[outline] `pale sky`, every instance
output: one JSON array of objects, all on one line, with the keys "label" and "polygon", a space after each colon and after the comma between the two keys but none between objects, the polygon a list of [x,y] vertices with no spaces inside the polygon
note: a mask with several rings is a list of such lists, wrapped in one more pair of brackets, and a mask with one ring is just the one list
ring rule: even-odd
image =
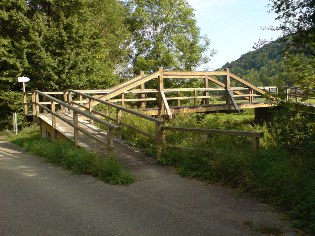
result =
[{"label": "pale sky", "polygon": [[216,69],[222,66],[226,63],[238,59],[241,55],[254,50],[253,47],[260,39],[273,40],[277,39],[281,33],[267,30],[262,30],[263,27],[274,26],[278,25],[278,23],[275,19],[276,15],[272,13],[267,13],[270,8],[266,6],[269,4],[269,0],[186,0],[195,10],[195,16],[197,21],[197,25],[201,30],[202,35],[208,35],[211,41],[211,48],[216,50],[217,54],[212,59],[208,66],[210,70]]}]

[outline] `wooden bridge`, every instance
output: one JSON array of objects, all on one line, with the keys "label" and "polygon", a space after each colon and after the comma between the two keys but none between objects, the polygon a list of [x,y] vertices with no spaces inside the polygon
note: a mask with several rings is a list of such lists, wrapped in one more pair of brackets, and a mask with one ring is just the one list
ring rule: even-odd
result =
[{"label": "wooden bridge", "polygon": [[[130,157],[127,150],[123,155],[120,151],[127,147],[122,145],[121,141],[124,137],[125,130],[130,130],[146,137],[155,148],[157,157],[161,155],[163,148],[167,146],[167,133],[172,132],[195,132],[205,134],[248,136],[252,139],[252,149],[259,150],[259,139],[263,133],[256,132],[229,130],[218,130],[175,127],[166,126],[166,121],[162,117],[170,119],[176,114],[182,113],[223,111],[236,112],[242,109],[274,106],[268,99],[272,98],[271,92],[276,88],[272,87],[265,88],[259,88],[245,80],[227,71],[200,72],[164,71],[161,67],[158,72],[148,75],[142,73],[136,77],[107,90],[68,90],[60,92],[49,92],[33,91],[30,99],[25,92],[24,101],[25,114],[33,117],[40,124],[42,136],[55,138],[59,136],[68,138],[77,145],[92,149],[102,147],[106,153],[120,156],[123,162],[130,162]],[[136,116],[140,123],[146,124],[146,128],[144,129],[133,123],[127,117]]]},{"label": "wooden bridge", "polygon": [[93,100],[88,104],[90,110],[101,101],[97,100],[108,101],[112,103],[118,103],[123,106],[135,107],[135,103],[138,103],[138,109],[140,109],[141,113],[153,116],[166,116],[171,119],[173,114],[220,111],[234,111],[239,112],[240,109],[274,106],[274,105],[265,99],[271,94],[228,71],[201,72],[181,71],[165,71],[161,67],[159,71],[149,75],[142,73],[134,78],[107,90],[68,90],[71,95],[65,98],[72,99],[72,95],[78,95],[81,100],[76,102],[78,106],[84,104],[82,108],[87,109],[87,105],[88,99]]}]

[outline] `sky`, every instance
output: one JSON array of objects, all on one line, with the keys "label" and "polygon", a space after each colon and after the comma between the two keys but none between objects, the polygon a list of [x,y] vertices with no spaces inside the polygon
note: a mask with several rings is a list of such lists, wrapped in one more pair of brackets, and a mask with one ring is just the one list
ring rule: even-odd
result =
[{"label": "sky", "polygon": [[197,21],[197,25],[201,30],[201,35],[207,35],[211,42],[210,48],[217,50],[216,56],[212,57],[211,62],[207,65],[208,69],[213,70],[219,68],[228,62],[234,61],[247,52],[255,50],[252,48],[260,39],[273,40],[277,39],[281,33],[268,30],[262,30],[263,27],[276,26],[280,23],[275,20],[276,15],[267,11],[271,9],[266,5],[270,4],[268,0],[186,0],[195,10],[195,17]]}]

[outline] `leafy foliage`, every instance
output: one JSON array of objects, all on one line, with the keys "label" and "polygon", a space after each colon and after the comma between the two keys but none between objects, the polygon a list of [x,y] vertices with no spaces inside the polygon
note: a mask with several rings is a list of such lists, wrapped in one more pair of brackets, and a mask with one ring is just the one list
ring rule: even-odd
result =
[{"label": "leafy foliage", "polygon": [[286,34],[292,34],[302,32],[309,29],[313,28],[315,25],[315,14],[314,12],[315,4],[314,0],[293,0],[295,1],[287,0],[269,0],[271,3],[271,7],[274,12],[279,15],[275,18],[281,22],[279,29],[283,31]]},{"label": "leafy foliage", "polygon": [[280,22],[279,27],[275,30],[281,30],[284,35],[289,35],[292,39],[286,47],[286,55],[289,70],[294,73],[294,82],[300,85],[307,91],[314,94],[312,90],[315,86],[314,64],[315,60],[315,12],[315,0],[297,0],[293,1],[289,0],[270,0],[271,10],[278,14],[277,18]]},{"label": "leafy foliage", "polygon": [[[21,93],[21,84],[17,82],[17,77],[22,75],[30,77],[31,81],[27,85],[27,90],[39,89],[44,91],[51,90],[62,90],[67,88],[82,89],[102,88],[110,86],[118,82],[117,68],[124,63],[127,51],[123,46],[129,34],[124,22],[125,16],[125,9],[118,0],[75,0],[71,1],[51,0],[32,0],[28,1],[12,0],[5,0],[0,2],[0,94],[1,116],[6,117],[21,110],[21,107],[16,107],[17,101],[13,98],[21,96],[16,93]],[[7,119],[2,128],[6,128],[10,122]]]},{"label": "leafy foliage", "polygon": [[[119,49],[127,34],[127,31],[123,23],[124,8],[115,0],[83,1],[85,0],[65,1],[55,0],[53,1],[2,1],[0,6],[1,16],[0,32],[1,42],[1,81],[8,89],[15,90],[12,85],[18,86],[15,79],[22,74],[31,78],[30,87],[42,90],[54,90],[68,88],[87,88],[106,87],[114,83],[117,79],[114,74],[115,66],[121,62],[123,50]],[[111,8],[98,7],[106,5]]]},{"label": "leafy foliage", "polygon": [[129,14],[127,19],[127,23],[132,34],[132,41],[130,46],[132,51],[131,60],[131,67],[134,74],[138,74],[141,70],[150,72],[155,71],[158,67],[162,66],[168,69],[179,69],[192,70],[198,66],[209,61],[213,51],[208,52],[209,44],[209,39],[205,36],[200,36],[200,30],[196,25],[193,10],[189,5],[186,0],[164,0],[160,1],[154,0],[128,0],[124,2],[129,10]]}]

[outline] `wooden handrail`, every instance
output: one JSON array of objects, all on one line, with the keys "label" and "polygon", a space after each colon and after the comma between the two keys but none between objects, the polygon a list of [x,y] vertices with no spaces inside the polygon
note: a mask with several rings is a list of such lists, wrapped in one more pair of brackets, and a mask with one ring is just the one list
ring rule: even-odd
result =
[{"label": "wooden handrail", "polygon": [[159,124],[163,124],[166,122],[161,120],[160,120],[156,118],[149,116],[133,110],[129,109],[125,107],[114,104],[107,101],[102,100],[98,98],[96,98],[92,96],[79,92],[78,92],[75,90],[66,90],[72,92],[76,94],[81,95],[85,97],[98,102],[105,105],[121,110],[139,117],[145,119],[146,119]]},{"label": "wooden handrail", "polygon": [[230,130],[209,129],[199,128],[194,128],[178,127],[164,126],[163,125],[162,130],[168,130],[186,132],[191,132],[209,134],[230,135],[235,136],[242,136],[257,137],[261,137],[263,136],[263,132],[246,131]]},{"label": "wooden handrail", "polygon": [[227,75],[227,72],[225,71],[164,71],[163,76],[165,78],[183,78],[183,76],[185,77],[196,78],[194,77],[201,78],[201,76],[213,76],[217,75],[218,76]]},{"label": "wooden handrail", "polygon": [[200,128],[196,128],[176,127],[164,126],[160,128],[161,130],[160,140],[159,143],[164,143],[165,145],[165,137],[162,133],[166,131],[185,132],[191,132],[195,133],[212,134],[223,135],[236,136],[247,136],[252,138],[252,146],[253,150],[258,151],[259,149],[259,140],[263,135],[263,133],[261,132],[246,131],[228,130],[208,129]]},{"label": "wooden handrail", "polygon": [[[109,127],[113,129],[119,129],[119,126],[115,125],[100,119],[97,117],[96,117],[85,111],[83,111],[72,106],[66,103],[48,95],[44,93],[37,90],[34,92],[36,93],[51,100],[52,101],[56,102],[56,104],[60,104],[62,106],[67,108],[72,111],[82,115],[90,119],[103,125],[107,127]],[[37,104],[40,104],[38,101]]]}]

